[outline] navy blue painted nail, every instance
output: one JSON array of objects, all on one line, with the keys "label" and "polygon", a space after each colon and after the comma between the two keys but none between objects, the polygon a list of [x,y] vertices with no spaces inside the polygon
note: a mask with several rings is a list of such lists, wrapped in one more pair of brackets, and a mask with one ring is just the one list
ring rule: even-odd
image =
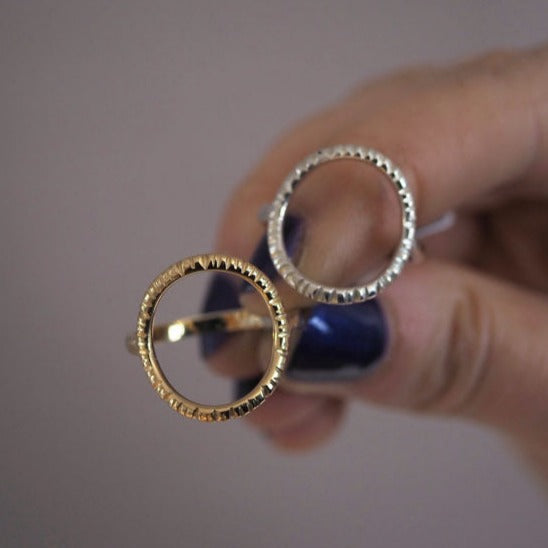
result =
[{"label": "navy blue painted nail", "polygon": [[311,309],[287,370],[288,378],[305,382],[340,381],[353,380],[360,377],[374,366],[384,354],[388,340],[387,324],[381,306],[374,300],[346,306],[337,306],[322,304],[316,305]]},{"label": "navy blue painted nail", "polygon": [[[287,215],[283,225],[283,233],[284,241],[288,255],[296,261],[302,243],[304,232],[303,220],[297,216]],[[249,262],[255,265],[267,275],[271,280],[275,280],[279,276],[271,259],[268,249],[266,233],[259,242]],[[245,281],[242,287],[242,292],[249,292],[253,291],[253,287]]]},{"label": "navy blue painted nail", "polygon": [[[205,296],[201,311],[205,313],[220,310],[226,310],[240,307],[236,279],[232,276],[218,273],[213,276]],[[220,348],[232,334],[224,332],[205,332],[200,337],[201,354],[206,359],[219,350]]]},{"label": "navy blue painted nail", "polygon": [[260,381],[262,377],[262,373],[254,377],[244,379],[240,379],[234,382],[234,388],[233,393],[234,399],[240,399],[251,391]]}]

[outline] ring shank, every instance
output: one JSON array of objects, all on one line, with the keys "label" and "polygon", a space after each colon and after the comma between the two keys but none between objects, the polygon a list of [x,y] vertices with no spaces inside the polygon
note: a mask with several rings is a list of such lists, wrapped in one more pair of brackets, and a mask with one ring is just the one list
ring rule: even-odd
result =
[{"label": "ring shank", "polygon": [[[153,327],[153,342],[177,342],[188,336],[212,332],[232,332],[252,330],[264,330],[273,328],[270,318],[250,313],[243,309],[234,309],[201,314],[177,319],[167,324],[158,325]],[[137,337],[135,333],[126,336],[126,346],[128,351],[133,354],[138,355]]]}]

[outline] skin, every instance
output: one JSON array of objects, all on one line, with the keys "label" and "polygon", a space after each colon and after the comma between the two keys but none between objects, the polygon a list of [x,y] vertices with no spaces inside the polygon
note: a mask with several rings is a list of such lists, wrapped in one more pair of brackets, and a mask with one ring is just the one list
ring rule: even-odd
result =
[{"label": "skin", "polygon": [[[338,103],[296,126],[279,140],[232,195],[218,231],[217,250],[249,258],[265,229],[250,212],[271,201],[282,180],[301,159],[318,148],[344,143],[361,144],[381,151],[403,169],[416,199],[419,227],[453,209],[459,217],[453,229],[424,241],[424,258],[405,267],[404,274],[379,297],[389,324],[389,347],[380,364],[361,380],[333,386],[318,385],[313,394],[283,388],[245,420],[268,435],[275,446],[291,450],[309,450],[326,441],[339,428],[346,402],[354,398],[413,412],[458,416],[494,427],[513,441],[547,481],[548,477],[548,47],[519,52],[496,52],[449,67],[426,67],[400,72],[359,88]],[[321,174],[306,184],[315,188],[295,200],[295,211],[305,217],[312,216],[296,266],[317,280],[339,285],[350,283],[372,266],[359,250],[368,249],[372,258],[381,259],[400,236],[389,220],[395,203],[386,184],[363,185],[364,174],[354,162],[339,162],[336,172]],[[216,370],[233,377],[246,377],[259,369],[269,339],[249,341],[249,334],[231,341],[210,362]],[[288,310],[312,305],[280,282],[276,283]],[[247,308],[257,308],[257,296],[247,295],[241,300]],[[342,176],[348,183],[343,193],[331,183]],[[358,206],[365,203],[372,204],[366,215]],[[315,253],[314,249],[330,249],[327,255]]]}]

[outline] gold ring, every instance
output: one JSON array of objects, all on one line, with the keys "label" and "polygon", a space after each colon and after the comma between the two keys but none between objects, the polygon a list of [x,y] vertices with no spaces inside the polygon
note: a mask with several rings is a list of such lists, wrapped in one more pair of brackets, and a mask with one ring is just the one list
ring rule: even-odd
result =
[{"label": "gold ring", "polygon": [[[243,416],[262,404],[267,397],[276,389],[286,365],[289,342],[289,330],[288,319],[276,289],[270,279],[261,271],[250,263],[233,257],[216,254],[206,254],[186,258],[172,265],[163,272],[151,283],[142,301],[138,318],[136,336],[128,338],[128,349],[134,346],[141,358],[146,373],[153,387],[160,397],[174,410],[183,416],[208,422],[221,421]],[[252,285],[260,294],[268,309],[272,331],[272,350],[270,362],[260,381],[248,394],[230,404],[210,405],[200,404],[184,397],[170,384],[158,362],[154,348],[154,341],[177,336],[176,331],[181,339],[186,328],[195,333],[207,329],[207,316],[192,317],[173,322],[170,326],[176,325],[171,336],[167,333],[165,337],[154,326],[154,317],[158,303],[164,293],[171,285],[184,276],[203,271],[221,271],[241,277]],[[226,319],[232,317],[235,328],[248,329],[250,325],[257,321],[256,326],[265,327],[265,323],[252,318],[247,323],[243,317],[232,316],[225,311],[221,316]],[[218,328],[225,329],[228,323]]]}]

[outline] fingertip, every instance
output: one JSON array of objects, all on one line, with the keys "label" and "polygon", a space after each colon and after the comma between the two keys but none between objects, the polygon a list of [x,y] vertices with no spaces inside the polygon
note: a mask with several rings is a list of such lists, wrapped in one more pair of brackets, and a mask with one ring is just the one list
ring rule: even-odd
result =
[{"label": "fingertip", "polygon": [[261,430],[269,432],[274,435],[299,423],[304,422],[312,417],[321,410],[325,403],[331,399],[320,395],[301,395],[289,393],[282,388],[278,388],[276,392],[271,396],[260,406],[251,413],[245,417],[245,421]]},{"label": "fingertip", "polygon": [[273,446],[282,451],[289,453],[304,453],[320,447],[328,442],[334,435],[339,428],[344,418],[345,404],[340,400],[331,399],[326,401],[322,408],[313,416],[304,421],[299,422],[286,429],[268,435],[268,439]]}]

